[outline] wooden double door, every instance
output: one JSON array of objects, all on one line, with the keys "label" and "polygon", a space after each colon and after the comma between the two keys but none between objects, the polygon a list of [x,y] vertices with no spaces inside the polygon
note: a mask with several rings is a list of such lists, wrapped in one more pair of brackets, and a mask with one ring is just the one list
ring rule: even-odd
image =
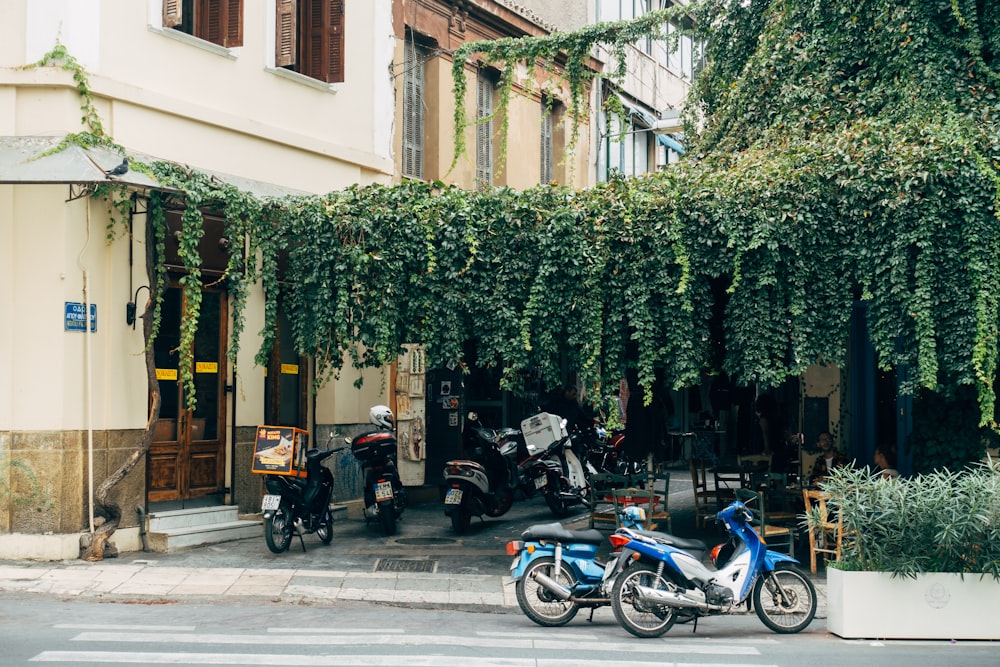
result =
[{"label": "wooden double door", "polygon": [[179,349],[183,324],[190,316],[193,305],[187,301],[179,285],[173,284],[167,290],[164,300],[159,334],[154,343],[154,356],[162,402],[153,441],[147,457],[147,498],[149,502],[183,500],[218,494],[224,492],[226,461],[225,451],[227,302],[225,291],[207,288],[202,291],[197,331],[194,340],[193,371],[196,399],[196,408],[189,411],[181,378]]}]

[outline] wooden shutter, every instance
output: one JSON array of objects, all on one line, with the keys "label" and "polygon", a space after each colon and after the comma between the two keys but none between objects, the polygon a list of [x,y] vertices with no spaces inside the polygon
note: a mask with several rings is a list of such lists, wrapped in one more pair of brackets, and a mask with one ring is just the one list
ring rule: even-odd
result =
[{"label": "wooden shutter", "polygon": [[405,48],[404,67],[402,164],[401,168],[403,175],[415,178],[423,178],[424,122],[424,74],[426,53],[409,40]]},{"label": "wooden shutter", "polygon": [[162,11],[162,23],[165,28],[177,26],[182,22],[182,0],[163,0]]},{"label": "wooden shutter", "polygon": [[541,155],[540,164],[540,183],[551,183],[553,176],[553,121],[554,105],[550,100],[543,98],[542,103],[541,132],[540,140],[541,144],[540,151]]},{"label": "wooden shutter", "polygon": [[298,71],[308,76],[328,83],[342,82],[344,78],[344,0],[302,0],[303,4],[300,21],[304,24],[300,34],[303,46],[301,50],[303,61]]},{"label": "wooden shutter", "polygon": [[344,82],[344,0],[329,0],[329,22],[328,59],[327,82]]},{"label": "wooden shutter", "polygon": [[228,48],[242,46],[243,36],[243,0],[200,0],[199,9],[196,13],[195,35],[210,42]]},{"label": "wooden shutter", "polygon": [[492,119],[483,121],[493,114],[493,83],[485,74],[480,73],[477,80],[477,110],[476,177],[478,189],[492,186]]},{"label": "wooden shutter", "polygon": [[276,0],[276,43],[275,64],[279,67],[284,67],[294,65],[296,61],[297,25],[296,17],[297,11],[296,0]]},{"label": "wooden shutter", "polygon": [[225,0],[226,10],[224,37],[222,45],[228,48],[243,46],[243,12],[244,0]]}]

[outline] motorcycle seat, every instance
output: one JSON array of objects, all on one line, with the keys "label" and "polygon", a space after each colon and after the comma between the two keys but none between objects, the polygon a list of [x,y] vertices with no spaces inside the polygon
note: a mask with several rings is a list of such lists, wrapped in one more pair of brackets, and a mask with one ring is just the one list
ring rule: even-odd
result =
[{"label": "motorcycle seat", "polygon": [[598,529],[574,530],[568,530],[559,523],[555,523],[534,525],[525,530],[522,534],[523,541],[555,541],[567,543],[601,544],[606,538]]},{"label": "motorcycle seat", "polygon": [[633,529],[633,532],[686,551],[706,551],[708,547],[703,540],[682,538],[666,533],[658,531],[637,530]]}]

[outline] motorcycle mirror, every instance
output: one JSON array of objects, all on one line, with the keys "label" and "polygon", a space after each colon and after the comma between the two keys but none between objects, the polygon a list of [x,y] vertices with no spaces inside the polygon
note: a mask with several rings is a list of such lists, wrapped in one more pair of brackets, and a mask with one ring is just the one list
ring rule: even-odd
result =
[{"label": "motorcycle mirror", "polygon": [[477,421],[478,419],[478,415],[475,411],[470,411],[467,416],[468,421]]}]

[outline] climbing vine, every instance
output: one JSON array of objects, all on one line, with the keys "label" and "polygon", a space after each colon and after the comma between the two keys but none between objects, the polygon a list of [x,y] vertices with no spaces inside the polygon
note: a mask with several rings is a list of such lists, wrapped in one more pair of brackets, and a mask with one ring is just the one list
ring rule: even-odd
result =
[{"label": "climbing vine", "polygon": [[[981,423],[995,425],[1000,239],[1000,8],[973,0],[861,0],[851,3],[819,3],[803,0],[702,0],[683,8],[654,12],[637,21],[597,24],[573,33],[463,45],[455,54],[456,158],[463,153],[465,66],[473,57],[507,71],[517,62],[558,63],[572,93],[570,116],[575,124],[585,111],[585,88],[594,75],[585,60],[599,43],[622,57],[625,46],[650,33],[661,38],[666,20],[684,24],[683,32],[706,44],[707,65],[693,87],[689,105],[688,158],[660,175],[615,180],[581,191],[548,184],[520,192],[502,188],[473,193],[440,183],[358,186],[319,196],[257,199],[199,173],[164,164],[149,165],[162,184],[186,193],[181,256],[188,271],[184,292],[194,300],[201,284],[197,251],[201,208],[225,213],[232,257],[225,278],[241,305],[250,284],[261,283],[266,299],[258,362],[266,363],[281,307],[288,316],[297,352],[316,358],[320,379],[338,374],[346,360],[356,367],[389,363],[405,342],[424,341],[435,364],[474,355],[478,365],[497,365],[506,387],[517,388],[527,369],[536,369],[554,386],[567,363],[591,386],[616,381],[630,364],[648,388],[658,373],[672,386],[693,385],[704,372],[726,371],[737,382],[774,385],[816,363],[844,363],[854,307],[866,306],[868,334],[881,367],[905,369],[909,392],[920,388],[946,396],[975,387]],[[234,310],[234,337],[242,332],[242,305]]]}]

